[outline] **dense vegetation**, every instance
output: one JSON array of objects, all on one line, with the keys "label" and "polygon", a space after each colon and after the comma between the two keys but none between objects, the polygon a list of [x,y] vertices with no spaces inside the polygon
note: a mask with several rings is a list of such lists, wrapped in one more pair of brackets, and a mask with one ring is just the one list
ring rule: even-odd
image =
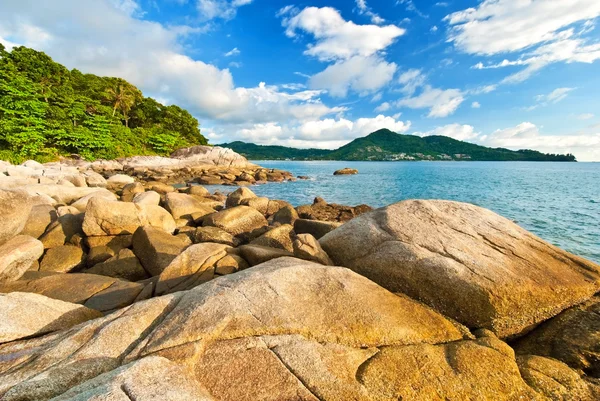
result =
[{"label": "dense vegetation", "polygon": [[130,155],[167,154],[180,147],[208,143],[200,133],[198,121],[186,111],[175,105],[164,106],[153,99],[144,97],[139,89],[122,79],[85,74],[75,69],[70,71],[43,53],[24,47],[16,47],[10,53],[0,43],[0,159],[17,163],[27,159],[46,161],[55,159],[59,156],[75,153],[87,159],[111,159]]},{"label": "dense vegetation", "polygon": [[565,155],[547,154],[532,150],[524,150],[514,151],[502,148],[490,148],[441,136],[422,137],[398,134],[386,129],[381,129],[365,137],[358,138],[337,150],[298,149],[275,146],[262,146],[240,142],[219,145],[228,147],[252,160],[262,160],[266,159],[279,160],[289,159],[296,160],[424,160],[461,160],[484,161],[575,161],[575,157],[570,154]]}]

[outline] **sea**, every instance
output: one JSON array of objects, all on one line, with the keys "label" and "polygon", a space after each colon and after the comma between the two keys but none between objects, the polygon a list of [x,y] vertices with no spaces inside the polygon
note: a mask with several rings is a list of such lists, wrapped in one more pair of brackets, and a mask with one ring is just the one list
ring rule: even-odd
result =
[{"label": "sea", "polygon": [[[600,163],[508,162],[358,162],[336,161],[259,161],[252,161],[262,166],[290,171],[296,176],[309,176],[308,180],[258,185],[250,188],[259,196],[285,200],[296,206],[311,203],[316,196],[324,198],[327,202],[348,205],[366,204],[375,207],[382,207],[405,199],[442,199],[466,202],[490,209],[508,218],[547,241],[573,253],[600,263]],[[332,172],[345,167],[356,168],[360,174],[348,176],[334,176]],[[236,189],[229,186],[210,186],[210,189],[227,193]]]}]

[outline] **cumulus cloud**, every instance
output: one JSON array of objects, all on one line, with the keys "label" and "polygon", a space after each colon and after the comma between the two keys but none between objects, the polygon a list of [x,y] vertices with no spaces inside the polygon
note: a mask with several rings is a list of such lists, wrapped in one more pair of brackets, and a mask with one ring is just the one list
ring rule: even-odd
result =
[{"label": "cumulus cloud", "polygon": [[316,89],[327,89],[331,96],[342,97],[346,96],[349,90],[353,90],[362,94],[366,94],[380,89],[392,80],[397,68],[396,63],[389,63],[377,56],[367,57],[356,56],[349,59],[338,62],[329,66],[324,70],[312,76],[309,81],[309,87]]},{"label": "cumulus cloud", "polygon": [[[405,133],[410,127],[410,122],[399,121],[394,117],[379,115],[372,118],[361,118],[354,120],[342,118],[330,118],[306,121],[294,124],[282,124],[274,122],[255,124],[251,127],[221,127],[215,131],[228,130],[228,136],[240,140],[266,145],[279,145],[306,148],[313,147],[331,149],[339,147],[359,137],[365,136],[379,129],[386,128],[399,133]],[[213,137],[222,137],[218,132],[213,132]]]},{"label": "cumulus cloud", "polygon": [[[514,61],[506,59],[499,63],[486,65],[479,63],[473,67],[478,69],[514,66],[527,66],[522,70],[506,78],[502,83],[514,83],[523,81],[550,63],[561,62],[579,62],[590,63],[600,58],[600,43],[590,43],[580,36],[593,30],[593,19],[600,16],[600,2],[594,0],[544,1],[485,0],[475,8],[470,8],[450,14],[445,19],[451,26],[448,41],[453,42],[457,48],[467,53],[490,56],[505,53],[527,51]],[[577,33],[572,24],[580,24],[581,28]]]},{"label": "cumulus cloud", "polygon": [[[123,77],[142,89],[145,94],[185,107],[202,120],[208,119],[228,123],[246,121],[252,123],[264,123],[278,119],[315,119],[344,111],[342,107],[327,107],[320,99],[320,91],[296,91],[265,84],[249,88],[236,86],[231,71],[186,56],[181,41],[188,35],[198,33],[195,28],[184,26],[165,26],[158,23],[137,18],[138,9],[130,5],[123,7],[124,1],[84,0],[74,2],[67,0],[52,1],[52,7],[40,7],[36,0],[4,0],[0,6],[0,40],[29,46],[46,52],[57,61],[69,67],[100,75]],[[65,15],[79,15],[69,22],[69,29],[65,30],[57,21],[63,21]],[[228,2],[239,5],[243,2]]]},{"label": "cumulus cloud", "polygon": [[388,111],[391,107],[390,103],[388,102],[384,102],[375,108],[375,111],[378,112],[383,112]]},{"label": "cumulus cloud", "polygon": [[438,136],[446,136],[458,140],[465,141],[469,141],[477,138],[480,134],[476,132],[473,126],[469,125],[462,125],[456,123],[438,127],[432,130],[424,132],[416,132],[412,135],[422,136],[421,137],[437,135]]},{"label": "cumulus cloud", "polygon": [[419,95],[413,96],[398,100],[395,104],[398,106],[403,106],[415,109],[421,109],[428,108],[429,112],[428,117],[438,118],[441,117],[446,117],[454,113],[464,100],[463,92],[457,89],[444,89],[434,88],[426,84]]}]

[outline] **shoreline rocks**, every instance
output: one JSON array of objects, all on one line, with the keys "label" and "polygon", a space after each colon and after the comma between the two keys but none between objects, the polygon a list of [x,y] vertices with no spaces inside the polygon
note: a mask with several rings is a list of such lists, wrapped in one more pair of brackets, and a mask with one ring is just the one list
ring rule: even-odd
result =
[{"label": "shoreline rocks", "polygon": [[[12,223],[1,229],[6,241],[0,244],[0,333],[0,400],[174,399],[223,400],[362,400],[367,401],[488,399],[493,400],[600,400],[600,300],[600,266],[556,248],[490,211],[461,202],[408,200],[374,211],[367,205],[350,206],[331,204],[318,197],[312,204],[294,207],[285,201],[257,196],[246,184],[290,179],[291,175],[250,165],[226,151],[221,159],[232,166],[198,165],[199,161],[218,158],[218,152],[201,147],[180,152],[171,158],[145,158],[95,163],[1,165],[0,189],[8,205],[24,204],[21,211],[0,207]],[[233,183],[241,187],[227,195],[208,190],[196,182]]]},{"label": "shoreline rocks", "polygon": [[337,170],[332,174],[334,175],[354,175],[358,174],[358,171],[359,170],[346,167],[346,168],[341,169]]}]

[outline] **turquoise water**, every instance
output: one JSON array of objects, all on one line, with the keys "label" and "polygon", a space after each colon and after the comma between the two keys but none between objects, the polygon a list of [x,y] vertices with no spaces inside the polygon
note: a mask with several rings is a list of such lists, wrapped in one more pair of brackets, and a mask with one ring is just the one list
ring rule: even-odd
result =
[{"label": "turquoise water", "polygon": [[[562,248],[600,263],[600,163],[458,162],[339,162],[255,161],[260,165],[289,171],[296,175],[309,175],[312,180],[283,183],[271,183],[251,188],[258,195],[288,201],[294,205],[312,203],[314,196],[321,196],[328,202],[352,205],[363,204],[380,207],[405,199],[446,199],[472,203],[492,210],[510,219],[544,239]],[[332,176],[334,171],[344,167],[357,168],[360,173],[354,176]],[[232,187],[221,187],[223,191],[230,192]]]}]

